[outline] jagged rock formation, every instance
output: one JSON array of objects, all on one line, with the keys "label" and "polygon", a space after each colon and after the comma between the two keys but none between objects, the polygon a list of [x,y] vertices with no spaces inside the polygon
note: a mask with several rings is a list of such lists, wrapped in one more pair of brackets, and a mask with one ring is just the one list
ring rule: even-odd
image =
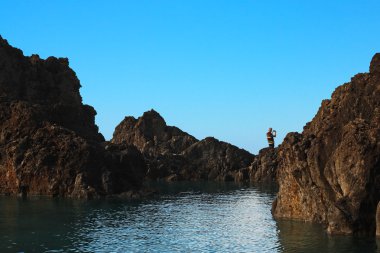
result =
[{"label": "jagged rock formation", "polygon": [[331,100],[324,100],[317,114],[312,121],[305,126],[302,134],[296,133],[289,133],[279,148],[278,153],[278,171],[279,193],[273,207],[274,216],[278,218],[293,218],[318,222],[324,224],[330,233],[359,234],[375,234],[376,228],[376,210],[380,197],[380,54],[376,54],[372,60],[369,73],[359,74],[353,77],[350,82],[339,87],[333,92]]},{"label": "jagged rock formation", "polygon": [[67,59],[50,57],[43,61],[36,54],[26,58],[21,50],[11,47],[5,40],[0,37],[0,194],[13,194],[22,193],[58,196],[88,197],[100,195],[119,193],[140,187],[146,169],[142,154],[135,148],[130,146],[106,144],[102,135],[98,133],[98,127],[94,124],[95,110],[91,106],[83,105],[79,91],[80,83],[73,70],[69,68]]},{"label": "jagged rock formation", "polygon": [[212,137],[208,137],[194,144],[184,151],[182,154],[189,162],[188,166],[185,170],[190,174],[188,178],[197,179],[213,180],[222,181],[233,181],[239,169],[247,167],[252,163],[254,156],[245,150],[237,148],[237,147],[227,143],[219,141]]},{"label": "jagged rock formation", "polygon": [[[175,127],[167,126],[163,118],[156,111],[152,110],[144,113],[142,117],[136,119],[132,117],[127,117],[116,127],[112,141],[114,143],[125,143],[131,145],[135,145],[145,156],[147,160],[149,168],[147,175],[148,179],[185,180],[209,180],[228,181],[239,180],[238,174],[240,169],[248,168],[254,159],[254,155],[233,145],[219,141],[215,138],[209,137],[201,141]],[[242,178],[242,180],[249,180],[249,178]]]},{"label": "jagged rock formation", "polygon": [[276,184],[277,160],[277,148],[265,148],[260,150],[258,155],[255,156],[253,161],[250,166],[239,170],[234,176],[234,182],[252,182],[256,183],[258,182],[263,183]]},{"label": "jagged rock formation", "polygon": [[171,126],[167,126],[165,121],[160,114],[153,110],[144,113],[143,116],[138,119],[131,117],[127,117],[116,127],[112,141],[114,143],[120,143],[124,142],[135,145],[140,151],[147,155],[152,156],[171,154],[178,154],[182,152],[190,146],[198,141],[197,139],[187,133],[183,132],[179,128]]}]

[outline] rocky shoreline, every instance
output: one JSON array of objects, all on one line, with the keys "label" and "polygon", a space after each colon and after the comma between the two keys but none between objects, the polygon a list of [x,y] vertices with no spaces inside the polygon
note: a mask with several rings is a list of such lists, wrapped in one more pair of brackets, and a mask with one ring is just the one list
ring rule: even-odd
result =
[{"label": "rocky shoreline", "polygon": [[116,128],[111,142],[117,144],[123,144],[135,146],[141,151],[147,161],[148,169],[146,180],[159,180],[170,181],[187,180],[192,181],[199,180],[249,182],[257,182],[267,180],[273,180],[275,168],[272,163],[272,155],[276,152],[269,149],[265,149],[257,156],[250,154],[249,152],[227,143],[218,140],[212,137],[208,137],[202,140],[198,140],[192,136],[176,127],[171,126],[167,126],[165,121],[158,112],[152,110],[145,113],[137,119],[130,117],[126,117]]},{"label": "rocky shoreline", "polygon": [[261,180],[256,156],[234,146],[211,137],[200,141],[175,127],[167,126],[163,118],[153,110],[145,113],[140,119],[126,117],[115,130],[114,136],[110,143],[99,133],[95,121],[96,110],[92,107],[83,104],[79,90],[81,85],[74,71],[70,68],[68,59],[51,57],[44,60],[37,55],[29,57],[24,56],[21,50],[14,48],[5,40],[0,37],[0,190],[0,194],[11,195],[40,195],[81,198],[121,195],[125,196],[145,194],[142,185],[145,180],[163,180],[167,181],[186,180],[244,181]]},{"label": "rocky shoreline", "polygon": [[350,82],[336,88],[330,100],[324,100],[317,114],[312,121],[306,124],[302,133],[289,133],[278,149],[278,158],[277,179],[279,186],[279,193],[273,207],[273,213],[276,218],[289,218],[322,223],[330,234],[345,234],[374,235],[376,231],[376,211],[380,198],[380,54],[376,54],[373,58],[370,65],[370,72],[355,75]]},{"label": "rocky shoreline", "polygon": [[278,148],[265,148],[255,155],[228,143],[210,137],[200,140],[174,126],[168,126],[160,114],[153,110],[145,112],[140,118],[127,117],[116,127],[112,140],[106,142],[95,124],[96,109],[88,105],[84,105],[79,91],[80,83],[74,71],[70,68],[68,59],[51,57],[44,60],[37,55],[26,57],[21,50],[12,47],[0,36],[0,194],[11,195],[46,195],[54,197],[92,198],[108,196],[117,196],[129,198],[137,198],[152,194],[141,186],[147,180],[172,181],[186,180],[195,181],[276,182],[280,190],[271,210],[276,219],[296,219],[322,223],[331,234],[380,235],[380,54],[376,54],[371,61],[369,73],[357,74],[350,82],[338,87],[330,100],[324,100],[318,112],[311,122],[307,123],[302,133],[289,133]]}]

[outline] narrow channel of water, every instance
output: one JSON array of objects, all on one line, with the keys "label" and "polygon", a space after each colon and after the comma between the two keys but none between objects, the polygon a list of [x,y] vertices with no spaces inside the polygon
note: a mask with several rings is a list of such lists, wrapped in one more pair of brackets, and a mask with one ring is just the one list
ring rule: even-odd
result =
[{"label": "narrow channel of water", "polygon": [[346,236],[328,236],[319,225],[290,221],[274,221],[270,212],[272,202],[275,196],[276,189],[269,187],[263,187],[221,183],[185,183],[178,183],[153,185],[160,188],[161,196],[143,201],[111,200],[99,200],[85,201],[42,198],[30,198],[25,200],[17,198],[0,197],[0,252],[319,252],[349,252],[380,252],[375,246],[380,244],[379,240]]}]

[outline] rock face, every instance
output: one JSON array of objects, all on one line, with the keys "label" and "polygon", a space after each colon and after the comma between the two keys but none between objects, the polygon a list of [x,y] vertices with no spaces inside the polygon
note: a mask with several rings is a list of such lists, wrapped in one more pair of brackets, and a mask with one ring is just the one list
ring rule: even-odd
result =
[{"label": "rock face", "polygon": [[96,112],[91,106],[83,105],[79,91],[80,83],[73,70],[69,68],[67,59],[50,57],[43,61],[36,54],[29,57],[24,57],[22,51],[12,47],[5,40],[0,37],[0,194],[37,194],[57,196],[89,197],[108,194],[115,194],[140,187],[146,168],[142,155],[136,148],[125,145],[107,145],[94,122]]},{"label": "rock face", "polygon": [[377,207],[376,218],[376,234],[379,238],[380,236],[380,202],[379,202]]},{"label": "rock face", "polygon": [[140,151],[147,155],[152,156],[171,154],[178,154],[182,152],[190,146],[199,140],[175,127],[167,126],[165,121],[160,114],[153,110],[144,113],[143,116],[138,119],[131,117],[127,117],[116,127],[112,141],[114,143],[120,143],[124,142],[135,145]]},{"label": "rock face", "polygon": [[256,156],[254,161],[249,168],[250,181],[253,182],[270,182],[275,181],[277,169],[277,149],[275,148],[265,148],[261,150],[260,150],[259,154]]},{"label": "rock face", "polygon": [[[219,141],[215,138],[209,137],[201,141],[175,127],[167,126],[163,118],[156,111],[152,110],[144,113],[142,117],[136,119],[132,117],[126,117],[116,128],[113,137],[112,142],[118,144],[124,143],[130,145],[134,145],[145,155],[149,169],[147,175],[147,179],[186,180],[207,180],[232,181],[237,178],[241,169],[247,169],[254,160],[254,156],[248,152],[230,144]],[[244,178],[244,180],[249,180],[249,178]]]},{"label": "rock face", "polygon": [[318,222],[324,224],[330,233],[359,234],[375,234],[376,228],[376,210],[380,197],[380,54],[376,54],[372,60],[369,73],[359,74],[353,77],[350,82],[339,87],[333,92],[331,100],[324,100],[317,114],[312,121],[305,126],[302,134],[296,133],[289,133],[279,148],[278,153],[278,173],[279,191],[277,199],[273,206],[273,215],[278,218],[292,218]]},{"label": "rock face", "polygon": [[196,143],[191,146],[182,153],[185,158],[189,161],[188,165],[185,170],[189,173],[188,178],[195,179],[213,180],[220,181],[233,181],[237,172],[242,168],[246,168],[252,163],[254,156],[246,151],[230,144],[223,142],[211,137],[208,137]]}]

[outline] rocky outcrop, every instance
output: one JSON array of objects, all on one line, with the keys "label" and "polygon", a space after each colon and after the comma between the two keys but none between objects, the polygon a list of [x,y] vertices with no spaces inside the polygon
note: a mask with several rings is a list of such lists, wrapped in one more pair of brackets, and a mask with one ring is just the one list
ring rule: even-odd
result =
[{"label": "rocky outcrop", "polygon": [[182,154],[189,162],[188,166],[186,167],[187,177],[193,179],[213,180],[220,181],[233,181],[237,172],[242,168],[246,168],[252,163],[254,156],[247,151],[238,148],[225,142],[222,142],[212,137],[208,137],[194,144],[184,151]]},{"label": "rocky outcrop", "polygon": [[141,153],[134,146],[106,144],[95,123],[95,110],[90,106],[83,104],[79,91],[80,83],[66,58],[60,58],[50,57],[45,60],[40,59],[37,54],[27,58],[23,55],[22,51],[12,47],[5,40],[0,37],[0,194],[35,194],[55,196],[90,197],[111,194],[115,194],[140,188],[146,167]]},{"label": "rocky outcrop", "polygon": [[375,234],[376,228],[376,210],[380,197],[380,54],[376,54],[372,60],[369,73],[359,74],[353,77],[350,82],[338,87],[334,92],[330,100],[324,100],[317,114],[312,121],[305,126],[302,134],[296,133],[289,133],[278,149],[278,173],[279,191],[277,199],[273,206],[273,215],[278,218],[292,218],[318,222],[324,224],[330,233],[359,234]]},{"label": "rocky outcrop", "polygon": [[[170,181],[175,180],[205,180],[232,181],[239,178],[238,174],[241,169],[247,169],[254,160],[254,156],[248,152],[230,144],[223,142],[211,137],[206,138],[200,141],[188,134],[175,127],[167,126],[163,118],[156,111],[152,110],[144,113],[142,117],[136,119],[132,117],[126,117],[116,128],[113,137],[112,142],[117,144],[124,143],[130,145],[134,145],[145,155],[149,169],[147,175],[147,179],[165,179]],[[242,179],[240,180],[249,180],[250,177]]]},{"label": "rocky outcrop", "polygon": [[250,166],[241,169],[234,174],[234,182],[244,182],[263,183],[273,185],[277,184],[276,180],[277,164],[277,148],[265,148],[260,150],[258,155],[255,156],[253,161]]},{"label": "rocky outcrop", "polygon": [[250,181],[253,182],[270,182],[275,181],[276,177],[277,167],[277,149],[275,148],[265,148],[261,150],[260,150],[259,154],[256,156],[254,161],[249,168],[250,174]]},{"label": "rocky outcrop", "polygon": [[127,117],[116,127],[112,141],[114,143],[121,143],[125,142],[134,145],[142,152],[147,155],[152,156],[171,154],[179,154],[198,141],[197,139],[176,127],[171,126],[167,126],[165,121],[158,112],[152,110],[144,113],[142,117],[136,119],[133,117]]}]

